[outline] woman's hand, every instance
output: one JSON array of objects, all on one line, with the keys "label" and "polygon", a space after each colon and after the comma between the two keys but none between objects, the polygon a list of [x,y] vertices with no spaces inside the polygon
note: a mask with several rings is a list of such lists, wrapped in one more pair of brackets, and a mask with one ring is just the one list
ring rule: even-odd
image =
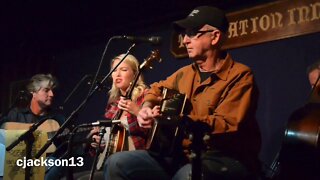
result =
[{"label": "woman's hand", "polygon": [[120,97],[119,103],[118,104],[118,108],[123,110],[127,112],[136,116],[137,116],[140,109],[140,108],[136,103],[129,99],[125,99],[125,97]]}]

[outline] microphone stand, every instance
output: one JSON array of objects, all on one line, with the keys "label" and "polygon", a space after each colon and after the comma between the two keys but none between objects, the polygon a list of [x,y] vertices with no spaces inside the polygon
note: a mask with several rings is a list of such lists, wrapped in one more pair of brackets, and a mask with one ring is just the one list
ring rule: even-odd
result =
[{"label": "microphone stand", "polygon": [[17,145],[22,141],[24,140],[28,140],[29,137],[34,135],[32,133],[43,123],[48,119],[50,118],[44,118],[42,119],[38,122],[32,125],[29,130],[28,130],[19,136],[18,139],[17,139],[9,145],[6,149],[6,151],[9,151]]},{"label": "microphone stand", "polygon": [[[33,134],[28,134],[27,138],[25,139],[26,149],[26,160],[32,159],[32,146],[34,142],[35,139],[34,138]],[[31,170],[31,166],[26,166],[25,171],[25,180],[30,180],[30,179],[32,175]]]},{"label": "microphone stand", "polygon": [[[129,48],[126,53],[125,55],[113,69],[100,81],[102,82],[97,83],[94,89],[91,91],[89,93],[84,100],[70,115],[65,121],[55,134],[54,134],[52,138],[48,140],[46,144],[41,148],[35,156],[35,158],[39,158],[45,151],[53,142],[59,134],[61,134],[67,126],[71,123],[73,118],[84,106],[92,96],[93,95],[95,91],[99,89],[101,84],[103,84],[106,79],[108,79],[115,70],[124,60],[130,52],[133,47],[137,44],[133,43]],[[71,143],[70,141],[69,143]],[[70,166],[69,167],[70,169]]]},{"label": "microphone stand", "polygon": [[[71,132],[69,137],[68,144],[67,153],[62,156],[67,156],[65,157],[70,158],[72,154],[72,147],[73,141],[73,137],[76,133],[76,132],[80,126],[76,126]],[[67,180],[73,180],[73,170],[72,166],[68,166],[67,175]],[[81,127],[83,127],[82,125]]]},{"label": "microphone stand", "polygon": [[[48,118],[43,118],[38,122],[32,125],[29,130],[28,130],[19,136],[19,138],[12,142],[6,149],[6,151],[9,151],[19,144],[21,141],[25,141],[26,147],[26,158],[27,160],[32,159],[32,146],[34,142],[35,139],[34,138],[33,133],[41,124],[45,122]],[[32,175],[31,172],[31,167],[29,166],[27,166],[25,170],[25,179],[28,180],[29,180]]]},{"label": "microphone stand", "polygon": [[59,109],[62,110],[64,109],[64,106],[66,103],[74,93],[79,87],[85,79],[86,79],[90,76],[87,74],[86,75],[82,77],[82,78],[76,85],[68,95],[64,101],[62,105],[58,106]]},{"label": "microphone stand", "polygon": [[[188,135],[191,142],[190,148],[191,152],[190,159],[191,157],[191,180],[195,180],[202,179],[202,159],[201,161],[202,152],[205,148],[205,141],[208,141],[211,137],[207,134],[210,132],[210,128],[205,123],[197,122],[189,122],[191,123],[185,122],[185,126],[190,129],[186,131],[188,132],[189,131]],[[188,119],[185,120],[188,121]]]},{"label": "microphone stand", "polygon": [[196,133],[190,133],[189,135],[189,139],[192,141],[191,156],[190,154],[191,160],[191,180],[195,180],[202,179],[202,173],[201,156],[201,151],[202,137],[200,134]]},{"label": "microphone stand", "polygon": [[[100,147],[101,143],[105,133],[106,133],[106,132],[105,128],[107,127],[102,127],[100,130],[99,134],[100,138],[99,143],[98,141],[98,145],[95,150],[96,152],[95,156],[91,170],[89,180],[92,180],[94,176],[94,174],[96,167],[95,169],[98,159],[98,158],[101,152]],[[106,146],[105,148],[107,148]]]}]

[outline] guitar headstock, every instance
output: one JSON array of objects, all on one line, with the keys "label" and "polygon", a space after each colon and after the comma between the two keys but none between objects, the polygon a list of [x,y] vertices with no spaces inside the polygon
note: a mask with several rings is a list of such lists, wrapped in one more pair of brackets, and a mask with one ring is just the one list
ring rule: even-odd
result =
[{"label": "guitar headstock", "polygon": [[160,56],[159,50],[157,49],[152,51],[151,52],[151,53],[148,58],[146,58],[142,64],[141,64],[139,68],[141,69],[139,70],[143,70],[144,68],[148,68],[152,69],[151,63],[154,61],[156,61],[161,62],[162,60]]}]

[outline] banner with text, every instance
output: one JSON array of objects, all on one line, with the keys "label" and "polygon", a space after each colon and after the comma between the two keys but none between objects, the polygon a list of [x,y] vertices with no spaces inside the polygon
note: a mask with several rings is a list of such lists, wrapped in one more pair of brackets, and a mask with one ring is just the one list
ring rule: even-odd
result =
[{"label": "banner with text", "polygon": [[[227,14],[227,17],[229,21],[228,39],[222,49],[229,49],[241,47],[276,40],[312,33],[320,32],[320,0],[287,0],[283,1],[279,1],[258,6],[248,9]],[[183,44],[183,37],[179,34],[173,32],[171,42],[171,53],[177,58],[183,58],[187,57],[187,52]]]}]

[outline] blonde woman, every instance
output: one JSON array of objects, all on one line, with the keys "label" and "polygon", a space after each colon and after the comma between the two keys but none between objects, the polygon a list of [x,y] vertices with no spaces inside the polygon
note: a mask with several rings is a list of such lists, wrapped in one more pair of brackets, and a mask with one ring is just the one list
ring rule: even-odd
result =
[{"label": "blonde woman", "polygon": [[[129,138],[127,138],[128,141],[124,143],[125,149],[123,150],[145,149],[145,143],[147,131],[139,126],[136,117],[140,109],[140,106],[143,101],[147,88],[141,76],[140,75],[135,85],[130,98],[125,98],[129,92],[129,91],[139,69],[139,62],[134,56],[129,54],[119,66],[115,70],[112,74],[112,78],[113,82],[111,90],[109,92],[109,98],[107,106],[105,110],[105,119],[121,119],[121,125],[125,128]],[[111,62],[111,69],[114,68],[125,55],[126,54],[122,54],[115,57]],[[95,143],[92,143],[93,148],[97,146],[97,142],[99,142],[100,137],[96,134],[91,137],[94,139]],[[95,127],[90,133],[95,133],[99,132],[99,128]],[[120,114],[118,113],[123,112]]]}]

